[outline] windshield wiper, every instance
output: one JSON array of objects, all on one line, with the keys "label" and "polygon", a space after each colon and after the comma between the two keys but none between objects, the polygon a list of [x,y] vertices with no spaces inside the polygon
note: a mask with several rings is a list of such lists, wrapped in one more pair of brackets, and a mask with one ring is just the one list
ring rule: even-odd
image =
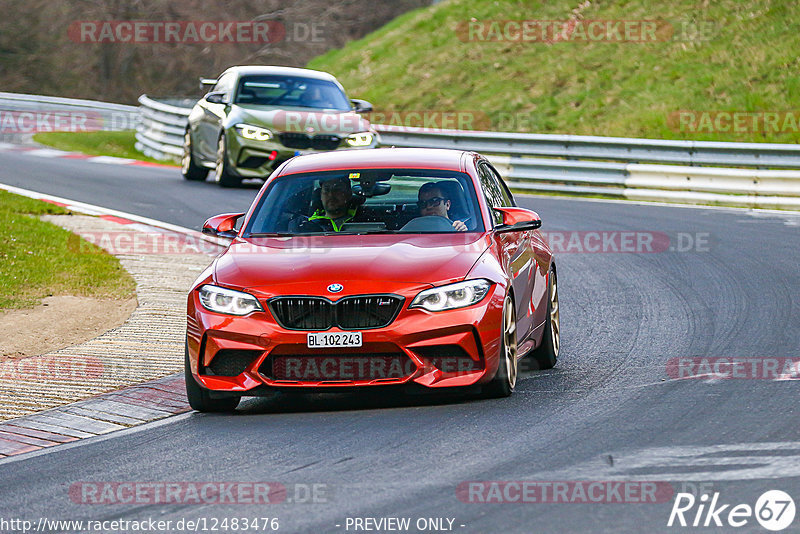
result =
[{"label": "windshield wiper", "polygon": [[255,237],[294,237],[301,234],[286,233],[282,233],[276,232],[274,233],[251,233],[246,236],[246,238]]}]

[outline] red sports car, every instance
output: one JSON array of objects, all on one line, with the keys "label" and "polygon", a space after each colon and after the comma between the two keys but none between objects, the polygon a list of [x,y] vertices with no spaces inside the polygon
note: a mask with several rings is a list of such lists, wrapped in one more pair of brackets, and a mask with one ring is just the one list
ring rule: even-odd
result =
[{"label": "red sports car", "polygon": [[538,229],[542,223],[537,213],[516,206],[512,194],[486,158],[471,151],[386,148],[369,151],[345,151],[296,157],[284,163],[269,177],[247,213],[218,215],[205,222],[203,232],[232,239],[232,243],[201,275],[187,297],[186,389],[190,405],[198,411],[233,411],[242,396],[262,396],[278,389],[312,390],[340,388],[370,388],[393,385],[429,388],[479,386],[488,397],[509,396],[515,387],[519,358],[529,355],[540,369],[552,368],[559,352],[559,312],[554,255]]}]

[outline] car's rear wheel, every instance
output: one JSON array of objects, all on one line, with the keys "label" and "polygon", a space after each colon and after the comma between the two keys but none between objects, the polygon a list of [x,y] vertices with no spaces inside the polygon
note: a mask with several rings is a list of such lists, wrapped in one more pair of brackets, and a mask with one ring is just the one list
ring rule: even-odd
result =
[{"label": "car's rear wheel", "polygon": [[216,181],[223,187],[235,187],[241,185],[242,178],[232,173],[229,167],[226,144],[226,139],[224,134],[222,134],[219,139],[217,152],[216,167]]},{"label": "car's rear wheel", "polygon": [[187,128],[184,136],[183,151],[181,162],[181,171],[184,179],[191,181],[203,181],[207,178],[209,171],[207,168],[197,165],[194,157],[190,130]]},{"label": "car's rear wheel", "polygon": [[185,381],[187,397],[191,408],[200,412],[220,412],[233,411],[238,405],[240,401],[240,397],[212,398],[207,390],[199,385],[194,378],[191,369],[189,361],[188,346],[185,351]]},{"label": "car's rear wheel", "polygon": [[536,362],[539,369],[549,369],[554,367],[557,361],[560,347],[560,320],[557,279],[555,267],[551,266],[548,276],[548,303],[546,323],[541,345],[530,355]]},{"label": "car's rear wheel", "polygon": [[482,389],[486,397],[493,398],[508,397],[513,392],[517,378],[517,348],[516,317],[513,299],[507,295],[503,307],[503,313],[500,360],[495,377]]}]

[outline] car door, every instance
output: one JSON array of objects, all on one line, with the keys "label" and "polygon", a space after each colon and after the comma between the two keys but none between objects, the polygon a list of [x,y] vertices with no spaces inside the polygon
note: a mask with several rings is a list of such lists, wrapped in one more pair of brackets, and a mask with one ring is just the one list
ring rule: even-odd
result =
[{"label": "car door", "polygon": [[229,112],[233,94],[233,90],[236,80],[236,73],[225,73],[212,88],[212,92],[224,92],[226,97],[226,103],[211,103],[204,98],[198,103],[204,113],[198,118],[197,129],[197,137],[198,149],[203,159],[207,161],[216,161],[218,142],[224,120]]},{"label": "car door", "polygon": [[[514,291],[518,333],[518,342],[523,342],[533,329],[535,309],[532,304],[531,295],[535,280],[536,263],[531,243],[531,230],[521,232],[508,232],[496,234],[496,238],[500,247],[503,260],[506,270],[511,277],[511,284]],[[490,208],[516,206],[513,197],[492,166],[486,161],[480,161],[478,165],[479,175],[487,202]],[[493,222],[495,226],[501,225],[503,220],[501,212],[492,211]]]}]

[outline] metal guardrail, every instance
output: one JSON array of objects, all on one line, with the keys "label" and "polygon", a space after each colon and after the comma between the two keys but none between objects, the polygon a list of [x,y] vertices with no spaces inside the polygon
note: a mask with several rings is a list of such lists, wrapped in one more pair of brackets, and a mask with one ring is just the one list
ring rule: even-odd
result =
[{"label": "metal guardrail", "polygon": [[[697,189],[697,184],[708,180],[703,165],[747,167],[800,168],[800,145],[755,143],[734,143],[511,133],[474,131],[437,130],[383,125],[373,125],[380,132],[383,146],[445,148],[473,150],[487,155],[510,185],[516,190],[534,192],[562,192],[654,200],[659,198],[684,202],[697,202],[736,205],[797,208],[797,200],[792,193],[800,182],[800,175],[791,171],[770,171],[781,175],[786,187],[778,194],[763,188],[748,188],[746,184],[732,185],[736,181],[747,180],[738,169],[730,169],[729,179],[721,179],[728,169],[716,169],[715,183],[727,183],[730,189],[711,192]],[[181,155],[182,137],[192,100],[157,100],[141,95],[141,123],[137,132],[137,147],[150,156],[160,158],[177,158]],[[681,180],[666,180],[656,171],[659,167],[668,175],[681,174],[684,188],[679,192]],[[696,178],[691,187],[686,183],[693,172]],[[641,166],[643,162],[671,165]],[[647,166],[649,174],[641,172]]]},{"label": "metal guardrail", "polygon": [[162,99],[154,100],[145,95],[141,95],[138,100],[140,104],[140,123],[137,128],[135,148],[150,157],[165,160],[178,160],[182,154],[183,137],[187,124],[189,114],[194,101],[187,99]]},{"label": "metal guardrail", "polygon": [[[15,140],[21,137],[42,131],[118,131],[135,129],[138,122],[139,110],[134,106],[88,100],[15,93],[0,92],[0,112],[12,114],[12,119],[0,121],[0,134],[8,140]],[[64,121],[60,123],[47,116],[48,113],[57,113],[63,116]],[[64,126],[63,130],[59,130],[59,123]],[[74,118],[79,120],[73,122],[69,120]]]},{"label": "metal guardrail", "polygon": [[[595,194],[642,200],[667,200],[685,203],[698,203],[773,208],[800,209],[800,170],[760,170],[765,168],[800,169],[800,145],[785,144],[705,142],[561,135],[550,135],[471,131],[431,131],[427,129],[374,125],[381,134],[383,146],[449,148],[473,150],[486,154],[513,188],[520,191]],[[183,135],[194,99],[154,99],[142,94],[139,107],[84,100],[0,92],[0,112],[83,110],[101,115],[104,130],[136,129],[136,148],[150,157],[178,160],[182,153]],[[718,167],[718,166],[756,167],[751,170]]]},{"label": "metal guardrail", "polygon": [[663,163],[689,165],[707,165],[800,168],[800,144],[741,143],[645,139],[589,136],[530,134],[476,131],[433,131],[415,128],[403,128],[399,132],[397,127],[376,125],[384,144],[402,147],[461,148],[489,154],[505,154],[519,156],[555,157],[569,159],[589,159],[622,161],[628,163]]}]

